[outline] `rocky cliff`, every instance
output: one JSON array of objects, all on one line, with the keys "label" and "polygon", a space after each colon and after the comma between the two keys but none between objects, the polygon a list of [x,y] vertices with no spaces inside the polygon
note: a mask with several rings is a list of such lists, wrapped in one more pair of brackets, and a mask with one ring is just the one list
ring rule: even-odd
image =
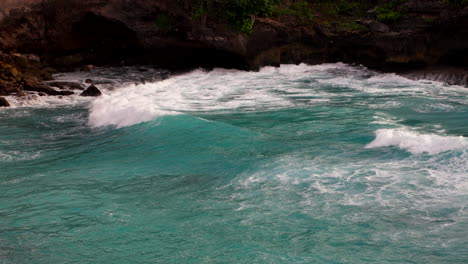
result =
[{"label": "rocky cliff", "polygon": [[[228,67],[244,69],[255,69],[264,65],[277,65],[281,63],[318,63],[339,61],[362,64],[371,68],[387,71],[411,71],[429,68],[454,67],[465,76],[468,65],[468,6],[465,1],[427,0],[387,1],[360,1],[359,9],[340,10],[338,6],[316,5],[302,1],[282,1],[281,10],[287,11],[268,17],[252,17],[253,27],[251,32],[239,32],[221,18],[207,14],[200,16],[194,15],[194,1],[150,0],[34,0],[10,1],[0,4],[0,49],[3,53],[0,71],[10,76],[8,85],[1,76],[0,87],[19,87],[28,81],[21,76],[26,72],[30,80],[48,78],[51,66],[62,71],[90,64],[123,64],[146,63],[177,70],[182,70],[197,67]],[[35,54],[32,66],[11,61],[19,54]],[[297,9],[299,3],[309,14]],[[388,13],[382,13],[389,8],[390,3],[394,3]],[[10,93],[11,89],[0,88],[5,93]],[[14,74],[12,68],[21,73]]]}]

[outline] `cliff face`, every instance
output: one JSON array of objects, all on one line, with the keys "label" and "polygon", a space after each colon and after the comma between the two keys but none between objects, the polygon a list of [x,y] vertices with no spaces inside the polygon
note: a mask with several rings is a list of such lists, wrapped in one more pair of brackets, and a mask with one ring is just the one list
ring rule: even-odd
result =
[{"label": "cliff face", "polygon": [[[314,14],[314,20],[308,21],[291,15],[279,16],[272,18],[256,18],[251,34],[241,33],[233,29],[222,20],[209,17],[195,18],[190,7],[192,1],[154,0],[24,0],[5,2],[0,6],[3,17],[0,22],[0,49],[5,53],[17,53],[36,54],[41,57],[43,65],[49,65],[61,69],[69,69],[86,64],[133,63],[149,63],[174,69],[185,69],[195,67],[230,67],[246,69],[255,69],[264,65],[277,65],[281,63],[318,63],[339,61],[363,64],[369,67],[384,70],[410,70],[434,66],[468,67],[468,6],[441,1],[406,0],[394,8],[403,15],[398,21],[386,24],[376,21],[375,9],[370,9],[364,17],[352,18],[352,27],[338,25],[319,10]],[[377,7],[386,1],[368,1]]]}]

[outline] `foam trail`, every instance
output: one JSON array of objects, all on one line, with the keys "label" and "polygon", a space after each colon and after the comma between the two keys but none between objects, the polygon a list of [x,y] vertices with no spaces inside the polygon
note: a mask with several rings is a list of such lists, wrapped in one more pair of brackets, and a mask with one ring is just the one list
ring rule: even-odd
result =
[{"label": "foam trail", "polygon": [[461,136],[444,136],[432,134],[422,134],[405,129],[399,128],[401,129],[380,129],[376,131],[376,139],[367,145],[366,148],[373,148],[393,146],[397,146],[414,154],[418,154],[427,153],[432,155],[452,150],[462,150],[468,148],[468,140]]}]

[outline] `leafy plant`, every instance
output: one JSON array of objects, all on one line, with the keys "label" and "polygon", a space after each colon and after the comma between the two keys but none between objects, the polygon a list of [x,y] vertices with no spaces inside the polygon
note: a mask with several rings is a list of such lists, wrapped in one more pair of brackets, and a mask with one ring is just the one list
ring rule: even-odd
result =
[{"label": "leafy plant", "polygon": [[385,7],[380,7],[376,9],[376,12],[377,20],[383,23],[394,23],[398,21],[402,16],[403,15],[399,12]]},{"label": "leafy plant", "polygon": [[219,13],[233,26],[242,32],[247,33],[251,33],[253,26],[254,21],[255,23],[255,17],[267,17],[272,15],[279,0],[219,0],[221,3]]},{"label": "leafy plant", "polygon": [[280,16],[285,15],[296,16],[301,18],[304,20],[312,20],[314,16],[313,17],[312,11],[307,1],[300,1],[298,2],[292,3],[290,6],[286,7],[278,7],[275,12],[275,14]]},{"label": "leafy plant", "polygon": [[427,17],[426,16],[422,17],[422,19],[425,23],[430,24],[434,23],[435,19],[436,18],[431,17]]}]

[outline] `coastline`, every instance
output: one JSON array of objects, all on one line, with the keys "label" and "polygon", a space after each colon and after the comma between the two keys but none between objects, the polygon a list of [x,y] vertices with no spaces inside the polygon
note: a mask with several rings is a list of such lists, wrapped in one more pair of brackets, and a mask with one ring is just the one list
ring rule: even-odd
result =
[{"label": "coastline", "polygon": [[[208,16],[201,20],[195,18],[190,2],[185,6],[169,1],[136,1],[130,4],[122,0],[102,1],[65,1],[31,0],[4,4],[0,26],[0,95],[16,94],[20,96],[29,91],[66,96],[44,82],[52,80],[52,73],[87,69],[96,66],[146,65],[157,68],[164,68],[174,72],[183,72],[198,68],[212,69],[216,67],[258,71],[263,66],[306,63],[310,65],[339,62],[355,65],[360,65],[383,72],[394,72],[413,79],[427,79],[457,85],[467,86],[468,78],[468,5],[436,1],[410,0],[397,7],[397,11],[403,14],[398,22],[385,24],[376,20],[375,9],[384,5],[386,1],[378,1],[368,6],[376,6],[363,15],[344,14],[337,20],[321,7],[313,7],[312,20],[306,20],[299,15],[289,14],[266,18],[256,17],[251,33],[243,33],[234,29],[218,18]],[[154,21],[159,17],[168,17],[170,22],[164,27]]]}]

